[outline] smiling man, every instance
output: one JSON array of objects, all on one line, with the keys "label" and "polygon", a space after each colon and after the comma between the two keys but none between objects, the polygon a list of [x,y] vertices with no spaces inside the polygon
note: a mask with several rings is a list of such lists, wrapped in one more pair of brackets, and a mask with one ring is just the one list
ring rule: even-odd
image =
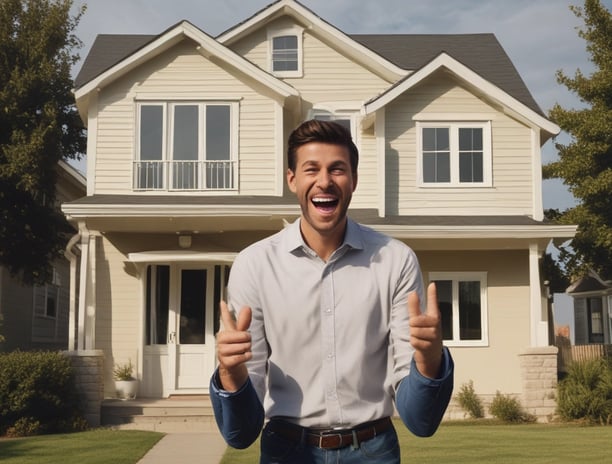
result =
[{"label": "smiling man", "polygon": [[230,446],[244,448],[252,444],[262,430],[260,463],[372,463],[395,464],[400,462],[399,444],[391,419],[395,407],[406,426],[417,436],[430,436],[436,431],[450,399],[453,386],[453,363],[449,351],[442,345],[441,326],[434,285],[428,286],[426,306],[421,272],[414,252],[405,244],[352,221],[346,214],[357,184],[358,152],[347,129],[336,123],[313,120],[303,123],[289,136],[287,183],[299,201],[302,217],[282,231],[243,250],[235,260],[228,285],[228,304],[221,302],[223,329],[217,336],[219,367],[211,379],[211,397],[219,429]]}]

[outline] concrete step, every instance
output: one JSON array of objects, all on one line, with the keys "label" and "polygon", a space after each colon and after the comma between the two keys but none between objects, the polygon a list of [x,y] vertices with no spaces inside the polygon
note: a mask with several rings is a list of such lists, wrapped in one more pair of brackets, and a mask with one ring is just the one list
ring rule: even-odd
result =
[{"label": "concrete step", "polygon": [[142,399],[126,400],[108,399],[103,401],[101,409],[101,424],[121,429],[152,430],[167,433],[208,432],[216,427],[211,403],[209,396],[200,396],[196,397],[173,397],[166,399]]}]

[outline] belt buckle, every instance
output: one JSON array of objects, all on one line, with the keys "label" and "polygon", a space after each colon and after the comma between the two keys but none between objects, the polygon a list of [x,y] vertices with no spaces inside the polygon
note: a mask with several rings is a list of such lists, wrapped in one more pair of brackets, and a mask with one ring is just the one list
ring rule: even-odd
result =
[{"label": "belt buckle", "polygon": [[[319,435],[319,439],[318,446],[320,448],[325,448],[329,449],[342,447],[342,433],[336,432],[330,432],[328,433],[323,433]],[[337,444],[334,446],[331,445],[331,443],[324,443],[324,440],[334,439],[332,438],[337,438]]]}]

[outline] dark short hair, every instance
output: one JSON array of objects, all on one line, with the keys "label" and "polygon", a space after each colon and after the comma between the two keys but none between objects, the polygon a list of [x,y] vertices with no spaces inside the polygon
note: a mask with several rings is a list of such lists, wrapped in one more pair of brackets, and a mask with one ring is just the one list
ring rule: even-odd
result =
[{"label": "dark short hair", "polygon": [[358,150],[352,139],[350,131],[340,124],[332,121],[326,121],[313,119],[304,122],[291,133],[288,139],[287,155],[288,167],[290,170],[295,172],[296,166],[296,151],[303,145],[313,142],[327,143],[330,144],[344,146],[348,149],[350,157],[350,163],[353,173],[357,173],[358,161],[359,157]]}]

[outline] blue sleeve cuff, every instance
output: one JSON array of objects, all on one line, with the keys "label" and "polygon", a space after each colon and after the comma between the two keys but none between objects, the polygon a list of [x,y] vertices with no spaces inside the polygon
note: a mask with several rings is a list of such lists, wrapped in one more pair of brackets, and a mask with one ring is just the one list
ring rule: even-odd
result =
[{"label": "blue sleeve cuff", "polygon": [[439,378],[431,379],[424,376],[419,372],[413,359],[409,374],[399,384],[396,395],[396,406],[401,419],[411,432],[417,436],[426,437],[433,435],[438,427],[450,401],[454,384],[454,362],[448,349],[444,346]]},{"label": "blue sleeve cuff", "polygon": [[217,425],[223,437],[229,446],[239,449],[247,448],[256,440],[263,426],[265,416],[263,407],[249,378],[237,392],[229,392],[222,389],[217,369],[210,380],[210,396]]}]

